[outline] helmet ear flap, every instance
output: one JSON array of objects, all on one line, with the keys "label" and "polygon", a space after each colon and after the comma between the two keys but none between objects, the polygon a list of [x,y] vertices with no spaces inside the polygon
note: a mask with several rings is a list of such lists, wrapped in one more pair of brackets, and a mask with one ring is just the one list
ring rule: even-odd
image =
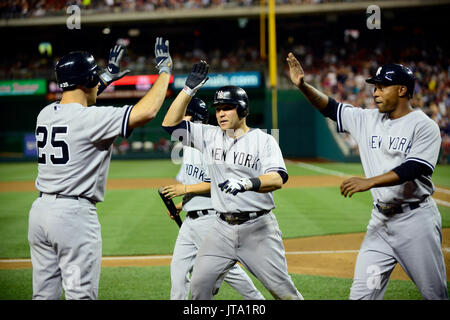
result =
[{"label": "helmet ear flap", "polygon": [[241,118],[246,118],[249,113],[249,108],[247,108],[243,106],[240,104],[238,104],[236,109],[237,111],[238,116]]}]

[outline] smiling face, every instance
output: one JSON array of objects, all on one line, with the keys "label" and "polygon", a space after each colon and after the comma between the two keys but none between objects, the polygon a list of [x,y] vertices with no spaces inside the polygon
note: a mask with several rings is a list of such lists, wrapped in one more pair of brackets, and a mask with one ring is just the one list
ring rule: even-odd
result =
[{"label": "smiling face", "polygon": [[406,87],[399,85],[392,85],[388,86],[380,83],[376,83],[373,95],[377,107],[381,113],[390,113],[394,112],[399,104],[400,99],[404,98],[406,95]]},{"label": "smiling face", "polygon": [[236,107],[237,106],[229,104],[220,105],[216,106],[216,118],[218,124],[222,130],[230,130],[228,129],[236,130],[243,127],[245,124],[245,118],[239,118]]}]

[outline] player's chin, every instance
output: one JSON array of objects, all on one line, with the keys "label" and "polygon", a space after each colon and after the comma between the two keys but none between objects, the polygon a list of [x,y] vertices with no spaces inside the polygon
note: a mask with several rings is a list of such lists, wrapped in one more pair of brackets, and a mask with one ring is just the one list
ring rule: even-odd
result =
[{"label": "player's chin", "polygon": [[231,129],[230,123],[228,122],[219,122],[219,125],[222,130],[226,130]]},{"label": "player's chin", "polygon": [[381,103],[376,103],[376,107],[377,107],[380,113],[385,113],[389,111],[387,109],[386,106]]}]

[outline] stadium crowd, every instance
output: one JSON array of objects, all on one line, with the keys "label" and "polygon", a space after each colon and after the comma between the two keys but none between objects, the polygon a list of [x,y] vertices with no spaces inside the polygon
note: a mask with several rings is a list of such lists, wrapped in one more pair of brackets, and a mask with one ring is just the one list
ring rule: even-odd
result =
[{"label": "stadium crowd", "polygon": [[[212,8],[241,7],[260,6],[260,0],[0,0],[0,18],[16,18],[37,17],[57,15],[61,15],[66,13],[66,8],[71,5],[76,5],[85,10],[84,14],[110,13],[152,11],[158,10],[177,9]],[[316,4],[338,2],[354,2],[363,0],[276,0],[277,5],[292,4]]]},{"label": "stadium crowd", "polygon": [[[378,46],[371,48],[364,46],[353,47],[351,43],[348,47],[328,48],[322,56],[315,53],[312,48],[300,45],[293,48],[293,52],[299,57],[304,68],[307,72],[306,80],[322,90],[328,95],[339,101],[363,108],[376,108],[373,98],[373,86],[365,84],[365,79],[374,74],[381,64],[394,62],[401,63],[411,68],[414,72],[416,79],[414,94],[411,104],[416,108],[420,108],[440,126],[442,139],[441,163],[445,163],[449,160],[450,154],[450,60],[439,47],[426,50],[415,47],[399,50]],[[348,136],[344,138],[354,154],[358,153],[356,143]],[[288,67],[284,67],[285,78],[288,78]],[[287,55],[286,51],[283,56]]]},{"label": "stadium crowd", "polygon": [[[441,162],[450,160],[450,59],[447,52],[435,44],[417,44],[408,47],[396,46],[394,41],[390,44],[378,42],[347,39],[343,41],[320,40],[322,43],[297,45],[287,39],[280,39],[278,57],[279,85],[280,89],[291,88],[285,57],[290,49],[299,58],[307,73],[307,80],[337,100],[364,108],[375,108],[372,93],[373,87],[365,83],[365,79],[374,74],[380,65],[390,62],[398,62],[412,68],[417,78],[412,105],[421,109],[440,125],[443,140]],[[196,44],[194,49],[189,49],[183,44],[180,48],[172,47],[174,66],[174,74],[184,74],[189,72],[192,64],[201,59],[208,61],[211,72],[259,71],[265,74],[267,79],[267,60],[261,58],[258,46],[243,40],[237,40],[236,44],[225,49],[208,45]],[[0,61],[0,79],[8,79],[41,78],[54,79],[53,68],[60,57],[45,50],[40,54],[27,51],[3,57]],[[123,67],[131,69],[133,74],[149,74],[155,72],[152,55],[147,52],[140,52],[130,45],[128,53],[123,60]],[[105,53],[93,53],[99,65],[103,66],[107,64]],[[41,3],[53,3],[53,7],[64,6],[69,2],[63,0],[41,1]],[[357,153],[356,144],[350,139],[346,139],[353,153]],[[15,3],[29,3],[33,0],[15,0]],[[151,0],[143,0],[139,3],[147,3]],[[211,0],[213,4],[223,0]],[[240,1],[239,3],[250,3],[253,1]],[[178,41],[173,41],[176,47]],[[199,0],[199,4],[206,1]]]}]

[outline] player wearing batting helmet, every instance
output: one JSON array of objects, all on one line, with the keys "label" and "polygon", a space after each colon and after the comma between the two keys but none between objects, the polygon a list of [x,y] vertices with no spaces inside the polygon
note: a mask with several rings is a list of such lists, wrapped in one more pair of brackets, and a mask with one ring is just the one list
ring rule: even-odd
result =
[{"label": "player wearing batting helmet", "polygon": [[373,96],[377,109],[368,109],[356,108],[348,104],[338,102],[324,94],[306,82],[304,70],[293,54],[289,53],[287,60],[290,70],[291,81],[320,112],[336,122],[338,131],[350,133],[358,142],[365,178],[353,177],[344,181],[340,186],[342,196],[349,197],[356,193],[371,190],[373,201],[373,207],[367,231],[356,261],[353,283],[350,292],[350,299],[383,299],[390,275],[398,262],[418,287],[424,299],[448,299],[445,264],[441,246],[442,241],[441,216],[435,202],[431,197],[435,190],[431,178],[439,153],[441,141],[439,126],[424,113],[410,104],[410,100],[413,96],[415,79],[412,70],[400,64],[387,64],[379,67],[375,75],[365,81],[375,86]]},{"label": "player wearing batting helmet", "polygon": [[99,221],[96,210],[96,203],[103,202],[107,175],[112,153],[112,144],[117,136],[128,137],[134,128],[144,125],[155,117],[165,98],[172,67],[172,63],[168,49],[168,40],[164,44],[161,37],[156,39],[155,52],[159,77],[149,92],[134,106],[114,107],[87,107],[95,104],[98,92],[105,88],[108,84],[124,75],[127,71],[120,72],[120,61],[124,51],[124,47],[116,46],[111,50],[107,69],[103,70],[98,67],[92,55],[85,52],[72,52],[62,57],[56,65],[56,75],[59,86],[63,89],[61,101],[52,103],[41,110],[38,116],[36,126],[36,136],[38,151],[38,175],[36,181],[39,197],[35,200],[29,213],[28,238],[33,268],[33,299],[60,299],[64,287],[66,299],[97,299],[100,274],[102,243]]},{"label": "player wearing batting helmet", "polygon": [[203,100],[194,97],[190,102],[187,107],[186,112],[186,116],[190,116],[189,120],[187,121],[201,122],[207,124],[209,116],[208,109],[205,102]]},{"label": "player wearing batting helmet", "polygon": [[[187,212],[186,217],[180,229],[174,248],[171,265],[171,299],[178,300],[188,300],[190,285],[189,276],[193,270],[195,258],[202,242],[212,228],[216,220],[216,212],[212,206],[210,195],[210,188],[211,182],[206,165],[203,161],[201,152],[189,146],[183,146],[183,162],[177,177],[179,184],[170,185],[163,188],[163,193],[168,197],[184,196],[182,201],[176,205],[178,212],[182,210]],[[256,288],[250,278],[240,266],[235,265],[215,285],[214,293],[217,293],[224,280],[247,300],[260,300],[265,299]],[[193,97],[187,107],[184,121],[196,122],[206,124],[208,120],[208,110],[206,104],[200,99]]]},{"label": "player wearing batting helmet", "polygon": [[201,153],[202,159],[207,163],[211,180],[211,205],[217,213],[215,223],[200,247],[194,264],[191,286],[192,299],[213,299],[217,281],[239,261],[243,265],[259,279],[276,299],[304,299],[293,283],[288,273],[281,234],[275,216],[271,210],[275,208],[272,192],[280,188],[289,179],[280,148],[274,138],[258,129],[249,128],[246,123],[249,107],[248,97],[243,89],[235,86],[225,86],[216,91],[212,105],[215,109],[218,126],[183,121],[187,104],[207,79],[208,65],[204,62],[195,65],[186,82],[184,89],[178,96],[164,118],[163,127],[170,133],[182,131],[184,145],[191,145]]}]

